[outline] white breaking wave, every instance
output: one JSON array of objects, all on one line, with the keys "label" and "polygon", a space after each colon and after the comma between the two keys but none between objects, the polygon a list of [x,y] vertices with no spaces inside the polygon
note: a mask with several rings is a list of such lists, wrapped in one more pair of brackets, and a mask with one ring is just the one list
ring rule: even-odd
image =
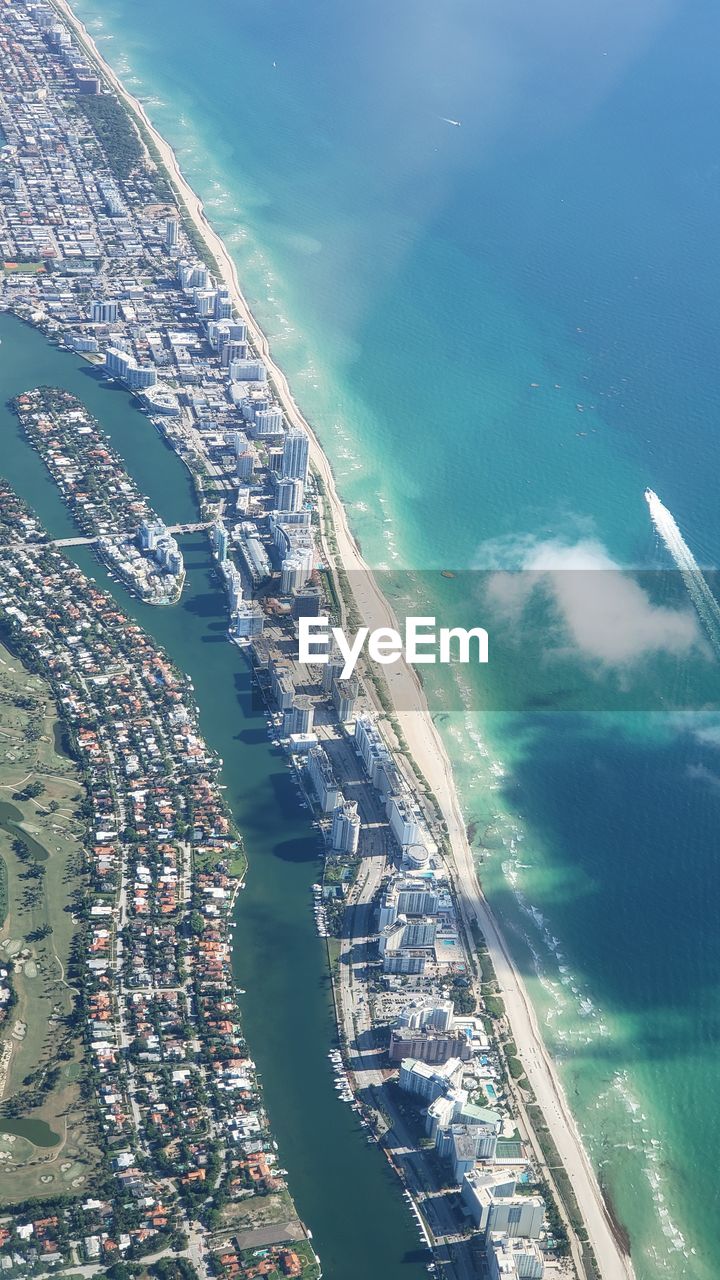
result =
[{"label": "white breaking wave", "polygon": [[711,591],[696,560],[684,539],[672,514],[664,505],[654,491],[648,488],[644,495],[649,508],[651,519],[656,530],[681,573],[687,590],[714,648],[720,655],[720,606]]}]

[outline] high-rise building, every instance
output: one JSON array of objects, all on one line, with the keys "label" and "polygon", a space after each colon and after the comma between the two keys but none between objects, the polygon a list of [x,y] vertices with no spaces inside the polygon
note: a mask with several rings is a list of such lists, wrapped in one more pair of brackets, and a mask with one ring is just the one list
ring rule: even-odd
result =
[{"label": "high-rise building", "polygon": [[222,367],[228,368],[232,363],[245,359],[247,352],[247,343],[242,340],[238,340],[227,338],[222,343],[220,349],[220,362]]},{"label": "high-rise building", "polygon": [[242,576],[236,566],[230,562],[226,560],[223,566],[224,571],[228,588],[230,611],[233,612],[238,609],[243,600],[243,593]]},{"label": "high-rise building", "polygon": [[334,682],[332,697],[334,706],[340,723],[345,724],[352,719],[359,689],[359,684],[357,677],[353,676],[346,680],[338,679]]},{"label": "high-rise building", "polygon": [[389,1052],[390,1061],[397,1062],[405,1058],[410,1058],[431,1063],[444,1063],[450,1058],[458,1058],[467,1062],[472,1054],[472,1046],[462,1031],[439,1032],[428,1030],[410,1031],[406,1028],[394,1028],[391,1032]]},{"label": "high-rise building", "polygon": [[170,573],[179,577],[184,571],[184,559],[176,541],[173,539],[165,557],[165,566]]},{"label": "high-rise building", "polygon": [[238,455],[236,465],[236,473],[239,480],[244,481],[252,480],[257,462],[257,452],[252,446],[248,446],[243,452]]},{"label": "high-rise building", "polygon": [[439,900],[437,891],[424,882],[400,881],[397,885],[397,901],[398,913],[408,916],[421,915],[433,915],[437,913]]},{"label": "high-rise building", "polygon": [[247,514],[250,503],[250,489],[245,486],[239,486],[236,491],[235,496],[235,508],[237,513],[241,515]]},{"label": "high-rise building", "polygon": [[165,223],[164,240],[165,248],[170,249],[174,248],[178,245],[179,239],[179,227],[180,225],[178,217],[169,217]]},{"label": "high-rise building", "polygon": [[278,479],[276,485],[276,503],[278,512],[295,512],[300,510],[303,504],[304,488],[302,480],[296,478],[287,477]]},{"label": "high-rise building", "polygon": [[269,408],[269,397],[267,391],[255,386],[244,389],[246,393],[238,403],[243,419],[247,422],[254,422],[259,412],[261,412]]},{"label": "high-rise building", "polygon": [[94,300],[91,305],[91,319],[93,323],[114,323],[118,317],[118,302],[115,300]]},{"label": "high-rise building", "polygon": [[264,545],[258,536],[257,527],[252,521],[245,521],[241,526],[238,547],[250,577],[252,585],[256,588],[272,574],[271,564]]},{"label": "high-rise building", "polygon": [[199,316],[203,318],[213,315],[215,294],[212,289],[200,288],[193,291],[194,302]]},{"label": "high-rise building", "polygon": [[386,810],[392,832],[401,847],[423,843],[423,825],[415,803],[409,793],[391,795],[387,801]]},{"label": "high-rise building", "polygon": [[397,1020],[397,1025],[412,1030],[431,1029],[437,1031],[446,1031],[451,1025],[454,1013],[454,1005],[451,999],[443,1000],[430,998],[428,999],[411,1002],[403,1008]]},{"label": "high-rise building", "polygon": [[121,197],[118,189],[114,182],[108,178],[98,178],[97,182],[98,188],[103,198],[107,212],[110,216],[115,217],[122,216],[125,212],[125,206]]},{"label": "high-rise building", "polygon": [[255,410],[254,421],[254,433],[256,437],[273,437],[280,436],[283,431],[283,415],[281,409],[277,406]]},{"label": "high-rise building", "polygon": [[399,954],[402,949],[402,943],[405,927],[407,922],[404,917],[400,917],[393,923],[387,924],[379,931],[378,940],[379,953],[382,957],[388,952],[395,954]]},{"label": "high-rise building", "polygon": [[543,1280],[545,1273],[544,1254],[534,1240],[521,1238],[515,1239],[501,1233],[493,1233],[487,1238],[486,1252],[489,1280]]},{"label": "high-rise building", "polygon": [[232,361],[229,367],[230,378],[234,381],[245,382],[243,381],[263,382],[267,381],[267,370],[263,361],[254,357],[246,357]]},{"label": "high-rise building", "polygon": [[437,930],[437,920],[433,917],[421,917],[407,922],[403,930],[402,947],[422,948],[431,947],[434,943]]},{"label": "high-rise building", "polygon": [[224,288],[219,288],[216,293],[214,313],[217,320],[230,320],[232,316],[232,304],[229,292]]},{"label": "high-rise building", "polygon": [[314,715],[314,707],[311,699],[305,695],[295,696],[292,705],[284,710],[283,715],[282,733],[284,737],[289,737],[294,734],[309,734],[312,730]]},{"label": "high-rise building", "polygon": [[330,760],[324,748],[318,746],[310,749],[307,756],[306,767],[309,780],[323,812],[330,813],[336,809],[342,798],[339,785]]},{"label": "high-rise building", "polygon": [[70,32],[63,26],[58,24],[50,29],[48,36],[49,44],[54,48],[63,48],[67,49],[71,44],[71,37]]},{"label": "high-rise building", "polygon": [[380,929],[396,920],[398,916],[411,917],[431,917],[437,914],[439,899],[437,891],[423,880],[408,880],[397,880],[386,889],[381,901],[379,920]]},{"label": "high-rise building", "polygon": [[70,341],[73,349],[79,352],[94,353],[98,353],[99,349],[98,338],[77,333],[70,336]]},{"label": "high-rise building", "polygon": [[207,289],[210,282],[210,274],[208,268],[200,261],[191,263],[184,261],[178,264],[178,274],[181,287],[185,290]]},{"label": "high-rise building", "polygon": [[76,81],[80,95],[98,96],[100,92],[101,84],[99,77],[90,73],[86,70],[76,71]]},{"label": "high-rise building", "polygon": [[321,687],[324,693],[330,693],[335,680],[339,678],[344,666],[344,660],[336,653],[330,655],[328,662],[323,667],[321,679]]},{"label": "high-rise building", "polygon": [[301,428],[291,427],[286,434],[283,450],[282,473],[283,477],[296,478],[306,484],[309,464],[309,435]]},{"label": "high-rise building", "polygon": [[140,525],[139,534],[141,549],[148,551],[155,552],[159,540],[163,539],[166,535],[166,526],[162,520],[158,519],[153,521],[143,520]]},{"label": "high-rise building", "polygon": [[310,584],[295,593],[293,602],[292,615],[296,621],[304,617],[319,617],[321,612],[322,598],[318,587]]},{"label": "high-rise building", "polygon": [[168,533],[167,528],[161,518],[153,521],[143,520],[139,528],[139,538],[141,549],[151,553],[161,569],[178,576],[184,572],[184,560],[176,539]]},{"label": "high-rise building", "polygon": [[235,639],[246,641],[263,634],[265,617],[259,605],[254,602],[241,602],[233,613],[231,621],[231,634]]},{"label": "high-rise building", "polygon": [[[219,350],[223,343],[229,340],[230,334],[230,326],[229,322],[225,321],[220,322],[213,318],[208,320],[207,327],[207,334],[209,343],[214,350]],[[213,303],[213,312],[216,293],[213,289],[212,293]]]},{"label": "high-rise building", "polygon": [[430,854],[427,846],[423,843],[407,844],[402,847],[402,866],[412,873],[416,873],[424,871],[430,860]]},{"label": "high-rise building", "polygon": [[220,564],[223,564],[227,559],[229,532],[220,520],[213,527],[213,548],[216,556]]},{"label": "high-rise building", "polygon": [[419,1097],[425,1102],[432,1103],[435,1099],[448,1091],[462,1070],[462,1064],[459,1059],[450,1058],[443,1065],[433,1065],[407,1058],[400,1065],[399,1087],[409,1093]]},{"label": "high-rise building", "polygon": [[183,571],[183,557],[178,545],[174,537],[170,536],[162,542],[158,544],[156,555],[162,567],[166,569],[170,573],[178,575]]},{"label": "high-rise building", "polygon": [[309,546],[312,540],[312,513],[307,507],[295,512],[285,512],[271,511],[269,517],[269,524],[273,539],[273,545],[278,551],[281,557],[290,553],[295,547],[297,541]]},{"label": "high-rise building", "polygon": [[270,674],[272,695],[279,710],[284,711],[291,707],[295,695],[294,686],[289,667],[281,662],[275,661],[272,665]]},{"label": "high-rise building", "polygon": [[117,348],[108,347],[106,352],[105,367],[108,376],[112,377],[125,378],[132,357],[126,352]]},{"label": "high-rise building", "polygon": [[332,849],[344,854],[355,854],[358,848],[361,825],[361,820],[357,810],[357,802],[344,800],[340,803],[334,811],[331,829],[330,843]]},{"label": "high-rise building", "polygon": [[435,1100],[428,1109],[425,1122],[425,1131],[434,1142],[439,1158],[449,1158],[452,1153],[452,1131],[454,1126],[459,1125],[475,1130],[475,1156],[478,1161],[492,1162],[496,1159],[498,1138],[502,1130],[503,1120],[499,1112],[469,1102],[467,1090],[453,1086],[444,1097]]},{"label": "high-rise building", "polygon": [[132,390],[138,390],[151,387],[155,385],[157,380],[156,370],[148,366],[141,366],[133,358],[129,362],[125,376],[125,380],[128,386]]},{"label": "high-rise building", "polygon": [[368,715],[360,715],[356,718],[354,736],[356,749],[362,760],[370,782],[384,794],[383,778],[387,776],[392,767],[392,757],[385,741],[373,720]]},{"label": "high-rise building", "polygon": [[511,1175],[489,1174],[473,1169],[466,1173],[462,1180],[461,1197],[475,1224],[486,1236],[498,1231],[511,1238],[538,1239],[543,1229],[545,1206],[543,1198],[538,1195],[517,1195],[515,1179]]},{"label": "high-rise building", "polygon": [[289,595],[303,588],[312,574],[314,565],[314,552],[312,542],[308,545],[302,545],[298,543],[293,546],[289,554],[283,558],[281,566],[281,574],[280,595]]}]

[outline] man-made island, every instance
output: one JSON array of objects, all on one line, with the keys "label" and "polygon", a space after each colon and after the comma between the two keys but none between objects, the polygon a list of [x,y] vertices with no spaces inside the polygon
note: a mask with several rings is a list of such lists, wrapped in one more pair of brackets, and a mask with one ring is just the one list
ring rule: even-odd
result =
[{"label": "man-made island", "polygon": [[[339,1096],[353,1106],[402,1176],[436,1266],[447,1276],[575,1274],[620,1280],[632,1273],[621,1233],[603,1200],[517,973],[482,897],[445,754],[418,683],[405,668],[387,686],[366,669],[363,684],[340,680],[338,668],[298,669],[293,659],[298,618],[327,608],[338,621],[361,617],[368,626],[393,625],[391,612],[351,537],[328,465],[246,307],[230,260],[167,149],[64,4],[20,3],[2,12],[0,66],[2,304],[130,390],[192,474],[228,599],[228,638],[247,647],[267,703],[269,731],[286,750],[328,849],[312,905],[333,966],[341,1048],[333,1053]],[[181,1257],[201,1275],[299,1274],[317,1264],[302,1242],[264,1268],[217,1216],[252,1189],[277,1190],[265,1122],[237,1026],[227,964],[227,921],[237,846],[182,678],[108,598],[43,541],[32,516],[5,490],[6,561],[4,619],[27,662],[49,679],[88,782],[89,873],[114,875],[99,906],[97,947],[77,969],[83,1023],[111,1046],[92,1072],[113,1072],[100,1104],[113,1107],[99,1142],[112,1167],[105,1192],[112,1215],[119,1186],[167,1219],[159,1225],[189,1241]],[[58,457],[84,455],[62,414],[50,426],[63,433],[51,472],[63,488]],[[129,1256],[135,1238],[110,1216],[112,1244]],[[13,1214],[6,1243],[12,1252],[30,1222]],[[148,512],[142,535],[151,553],[159,530]],[[248,1119],[236,1124],[236,1097],[245,1103]],[[103,1007],[81,1003],[98,992],[97,973]]]},{"label": "man-made island", "polygon": [[36,388],[16,398],[14,408],[24,432],[47,466],[86,541],[96,546],[99,555],[122,580],[143,599],[154,604],[174,604],[180,598],[185,574],[183,557],[175,538],[165,527],[128,474],[120,458],[97,423],[76,398],[59,388]]}]

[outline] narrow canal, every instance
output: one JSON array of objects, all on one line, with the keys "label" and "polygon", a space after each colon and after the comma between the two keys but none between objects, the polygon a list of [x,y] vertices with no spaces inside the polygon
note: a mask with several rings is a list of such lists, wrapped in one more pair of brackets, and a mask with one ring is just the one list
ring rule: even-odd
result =
[{"label": "narrow canal", "polygon": [[[245,1032],[262,1079],[271,1125],[301,1218],[311,1227],[327,1280],[417,1280],[426,1272],[418,1235],[395,1178],[378,1148],[369,1142],[354,1113],[337,1099],[327,1053],[336,1040],[324,943],[315,932],[309,889],[319,872],[317,836],[306,812],[299,807],[290,772],[281,754],[268,741],[264,717],[255,702],[244,656],[226,640],[226,600],[214,573],[206,539],[201,535],[181,539],[188,572],[182,603],[172,610],[143,605],[112,583],[88,549],[72,548],[77,563],[112,591],[123,608],[141,622],[193,681],[205,737],[224,759],[223,783],[249,856],[248,884],[238,900],[234,958]],[[167,523],[195,520],[196,509],[188,473],[125,392],[104,386],[86,363],[48,344],[38,333],[13,318],[0,315],[0,471],[35,510],[54,537],[70,536],[75,530],[42,463],[26,443],[7,404],[10,398],[37,385],[60,385],[80,398],[103,425],[144,493]]]}]

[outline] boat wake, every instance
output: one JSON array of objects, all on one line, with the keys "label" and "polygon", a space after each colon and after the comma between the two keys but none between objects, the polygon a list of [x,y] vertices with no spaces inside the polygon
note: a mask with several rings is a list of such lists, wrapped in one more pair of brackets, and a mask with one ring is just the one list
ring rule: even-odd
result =
[{"label": "boat wake", "polygon": [[674,518],[653,490],[647,488],[644,495],[649,508],[651,519],[656,530],[681,573],[688,593],[715,650],[720,654],[720,606],[711,591],[696,560],[684,539]]}]

